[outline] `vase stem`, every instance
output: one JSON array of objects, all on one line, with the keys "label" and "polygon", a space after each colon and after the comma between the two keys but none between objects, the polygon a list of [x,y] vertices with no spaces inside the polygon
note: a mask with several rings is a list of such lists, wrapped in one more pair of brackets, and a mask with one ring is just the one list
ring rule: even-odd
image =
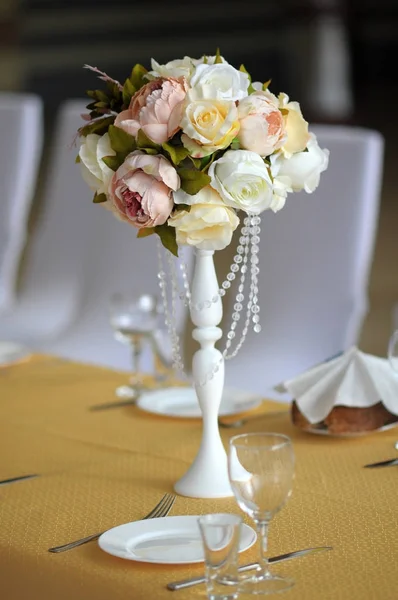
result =
[{"label": "vase stem", "polygon": [[193,331],[193,337],[200,345],[193,358],[192,370],[195,387],[203,419],[203,427],[201,444],[196,458],[187,472],[175,485],[175,489],[180,495],[199,498],[215,498],[233,496],[228,477],[227,458],[218,427],[218,414],[222,396],[224,381],[224,360],[220,351],[215,348],[215,343],[222,337],[222,331],[218,326],[222,317],[222,305],[220,296],[216,302],[211,301],[218,293],[218,284],[214,264],[212,251],[197,250],[194,274],[191,290],[191,320],[196,327]]}]

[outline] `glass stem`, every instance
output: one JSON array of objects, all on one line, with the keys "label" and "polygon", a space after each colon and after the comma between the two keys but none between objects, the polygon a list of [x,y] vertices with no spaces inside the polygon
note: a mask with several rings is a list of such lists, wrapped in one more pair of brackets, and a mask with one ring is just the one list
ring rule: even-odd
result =
[{"label": "glass stem", "polygon": [[131,341],[131,350],[132,368],[131,385],[135,387],[139,387],[142,385],[142,381],[138,371],[142,348],[142,342],[139,336],[132,336]]},{"label": "glass stem", "polygon": [[266,577],[271,576],[267,555],[268,547],[268,533],[269,521],[255,521],[258,536],[259,544],[259,564],[258,571],[261,576]]}]

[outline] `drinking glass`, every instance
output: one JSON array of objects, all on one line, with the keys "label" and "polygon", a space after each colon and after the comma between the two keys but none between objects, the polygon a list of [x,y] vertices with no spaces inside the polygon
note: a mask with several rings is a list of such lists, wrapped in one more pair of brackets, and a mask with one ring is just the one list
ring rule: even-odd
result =
[{"label": "drinking glass", "polygon": [[139,371],[143,345],[147,342],[151,343],[151,337],[157,326],[158,321],[157,300],[153,295],[145,294],[137,296],[133,293],[121,293],[119,292],[112,295],[110,302],[110,322],[114,330],[115,338],[119,341],[129,346],[131,350],[132,364],[132,374],[129,385],[125,385],[119,386],[116,390],[116,395],[121,398],[130,399],[136,398],[142,388],[142,381]]},{"label": "drinking glass", "polygon": [[205,571],[207,592],[209,600],[235,600],[238,596],[238,559],[240,532],[242,523],[242,517],[231,514],[209,514],[198,519],[203,543],[205,558]]},{"label": "drinking glass", "polygon": [[388,358],[391,366],[394,371],[398,374],[398,329],[395,330],[390,339],[388,349]]},{"label": "drinking glass", "polygon": [[294,475],[295,458],[291,441],[287,436],[274,433],[254,433],[238,435],[231,438],[228,459],[229,478],[234,495],[240,508],[252,518],[256,526],[260,548],[259,565],[253,577],[241,580],[240,587],[241,593],[262,594],[269,594],[283,591],[295,585],[293,579],[272,574],[269,569],[267,554],[268,530],[270,521],[284,506],[291,494]]}]

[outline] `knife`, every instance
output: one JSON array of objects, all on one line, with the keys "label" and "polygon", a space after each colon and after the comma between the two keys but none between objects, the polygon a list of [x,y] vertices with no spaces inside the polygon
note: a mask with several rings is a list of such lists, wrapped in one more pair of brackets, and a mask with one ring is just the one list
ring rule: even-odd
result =
[{"label": "knife", "polygon": [[20,481],[31,479],[40,476],[37,474],[27,474],[29,475],[25,475],[11,478],[3,480],[0,480],[0,485],[5,485]]},{"label": "knife", "polygon": [[[280,562],[309,554],[313,554],[318,552],[331,550],[333,549],[329,546],[319,547],[305,549],[269,558],[268,561],[271,564]],[[173,591],[193,586],[202,583],[206,581],[205,576],[193,578],[170,583],[166,586],[169,590]],[[252,563],[239,567],[239,572],[249,571],[258,567],[258,563]]]},{"label": "knife", "polygon": [[364,465],[364,468],[375,468],[389,466],[393,466],[398,465],[398,459],[396,458],[394,459],[392,459],[379,462],[370,464]]}]

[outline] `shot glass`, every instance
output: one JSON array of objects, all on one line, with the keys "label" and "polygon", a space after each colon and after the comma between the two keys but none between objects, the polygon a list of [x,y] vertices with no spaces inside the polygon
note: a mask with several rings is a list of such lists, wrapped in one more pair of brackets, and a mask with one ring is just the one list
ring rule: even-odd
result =
[{"label": "shot glass", "polygon": [[205,571],[207,592],[209,600],[235,600],[238,596],[238,585],[239,581],[238,570],[238,561],[239,545],[242,517],[231,514],[209,514],[198,519],[203,543],[205,559]]}]

